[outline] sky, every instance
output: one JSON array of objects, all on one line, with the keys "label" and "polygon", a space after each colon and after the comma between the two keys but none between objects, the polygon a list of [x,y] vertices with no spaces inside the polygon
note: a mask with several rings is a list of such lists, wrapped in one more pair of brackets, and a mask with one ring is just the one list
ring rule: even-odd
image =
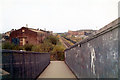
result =
[{"label": "sky", "polygon": [[31,28],[37,29],[37,28],[41,29],[45,29],[51,31],[52,31],[55,33],[67,32],[69,30],[74,30],[72,31],[83,29],[90,29],[97,30],[103,27],[114,20],[118,18],[118,4],[119,0],[0,0],[0,32],[3,33],[11,30],[12,29],[18,29],[28,24],[28,27]]}]

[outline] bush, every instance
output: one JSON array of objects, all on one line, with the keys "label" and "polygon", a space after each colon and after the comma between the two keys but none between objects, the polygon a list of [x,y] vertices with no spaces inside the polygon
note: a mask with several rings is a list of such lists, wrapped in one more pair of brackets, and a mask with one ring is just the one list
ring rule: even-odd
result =
[{"label": "bush", "polygon": [[34,45],[32,48],[32,51],[39,52],[51,52],[52,51],[54,46],[50,43],[48,42],[44,43],[46,42],[43,43],[38,45]]},{"label": "bush", "polygon": [[2,45],[2,49],[13,49],[15,45],[7,41],[8,42],[3,42]]},{"label": "bush", "polygon": [[14,47],[13,45],[12,50],[19,50],[19,45],[14,45],[13,43]]},{"label": "bush", "polygon": [[13,43],[11,43],[7,41],[8,42],[3,42],[2,45],[2,49],[6,49],[13,50],[23,50],[25,48],[22,46],[16,45]]},{"label": "bush", "polygon": [[42,45],[43,48],[45,52],[51,52],[53,50],[54,46],[54,45],[48,42],[44,42]]},{"label": "bush", "polygon": [[19,50],[25,50],[23,46],[19,46]]},{"label": "bush", "polygon": [[26,44],[22,47],[27,51],[31,51],[33,46],[32,44]]},{"label": "bush", "polygon": [[54,45],[56,45],[59,41],[59,39],[55,36],[49,35],[51,36],[49,36],[46,38],[45,38],[44,42],[48,42]]},{"label": "bush", "polygon": [[45,52],[43,49],[42,44],[38,44],[40,45],[35,45],[32,47],[32,51],[37,52]]},{"label": "bush", "polygon": [[56,60],[64,60],[64,50],[63,46],[59,45],[56,45],[51,53],[52,53],[53,57],[55,57]]}]

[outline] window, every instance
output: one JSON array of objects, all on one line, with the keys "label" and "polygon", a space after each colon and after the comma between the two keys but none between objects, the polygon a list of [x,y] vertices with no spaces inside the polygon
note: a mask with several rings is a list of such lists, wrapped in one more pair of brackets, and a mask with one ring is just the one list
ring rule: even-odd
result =
[{"label": "window", "polygon": [[25,42],[28,43],[28,41]]},{"label": "window", "polygon": [[25,32],[24,28],[22,31],[23,32]]}]

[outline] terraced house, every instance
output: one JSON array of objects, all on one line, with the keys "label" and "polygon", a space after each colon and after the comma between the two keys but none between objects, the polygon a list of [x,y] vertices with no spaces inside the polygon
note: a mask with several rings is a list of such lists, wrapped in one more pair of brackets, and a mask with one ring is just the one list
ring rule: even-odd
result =
[{"label": "terraced house", "polygon": [[44,38],[45,38],[50,35],[52,34],[50,33],[52,32],[43,30],[39,29],[41,30],[37,29],[34,29],[26,27],[23,27],[17,30],[12,31],[10,35],[10,39],[11,43],[18,44],[21,46],[25,45],[26,44],[34,44],[32,45],[38,44],[43,42]]}]

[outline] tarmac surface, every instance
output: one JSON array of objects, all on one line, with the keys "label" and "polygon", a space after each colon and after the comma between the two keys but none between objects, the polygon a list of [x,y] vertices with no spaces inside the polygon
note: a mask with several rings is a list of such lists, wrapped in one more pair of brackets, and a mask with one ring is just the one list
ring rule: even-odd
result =
[{"label": "tarmac surface", "polygon": [[77,78],[75,76],[68,67],[65,63],[64,61],[51,61],[49,65],[48,66],[38,78]]}]

